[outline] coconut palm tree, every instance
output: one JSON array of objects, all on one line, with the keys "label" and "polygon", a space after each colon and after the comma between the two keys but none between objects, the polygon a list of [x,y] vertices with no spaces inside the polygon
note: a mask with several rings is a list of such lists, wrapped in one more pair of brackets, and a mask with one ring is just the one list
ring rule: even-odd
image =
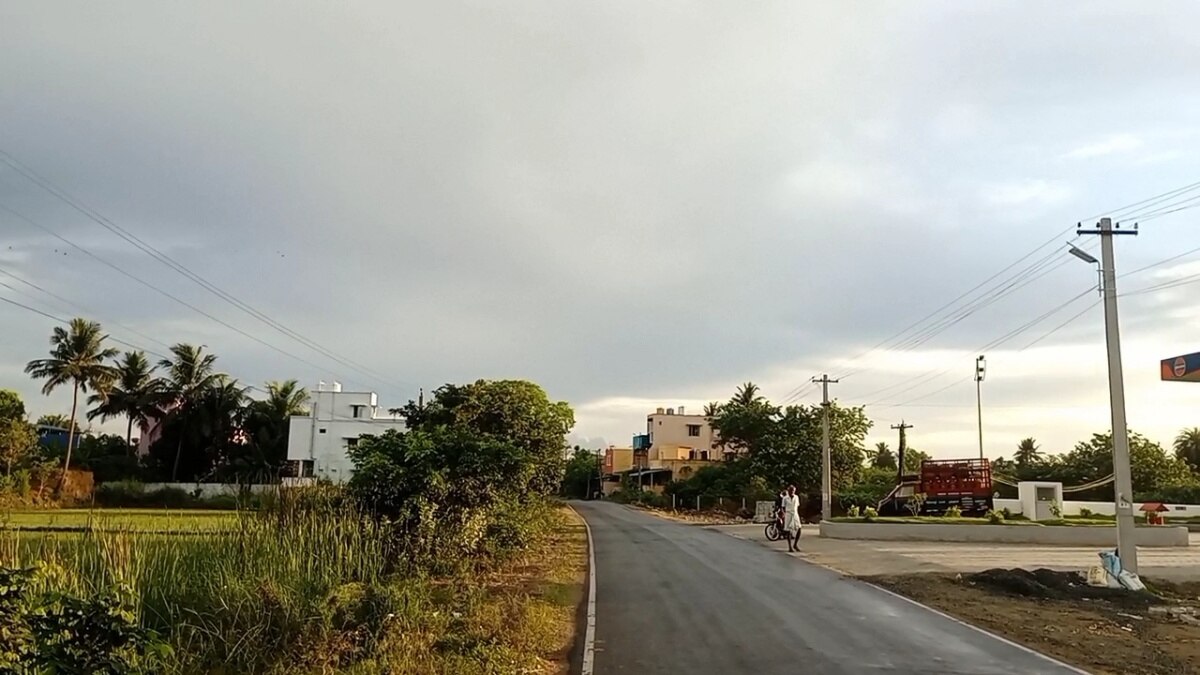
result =
[{"label": "coconut palm tree", "polygon": [[897,467],[897,459],[895,454],[890,448],[886,442],[877,442],[874,449],[867,449],[867,456],[868,462],[873,468],[891,469],[895,470]]},{"label": "coconut palm tree", "polygon": [[172,358],[160,360],[159,365],[166,373],[163,388],[164,410],[166,414],[163,421],[177,424],[180,428],[171,476],[172,483],[176,480],[187,425],[195,410],[200,399],[206,392],[219,384],[223,375],[215,371],[216,355],[203,353],[204,347],[181,343],[171,347]]},{"label": "coconut palm tree", "polygon": [[89,420],[99,418],[102,422],[113,417],[125,417],[127,421],[126,443],[132,451],[132,430],[135,423],[142,429],[147,428],[151,421],[161,416],[161,406],[163,402],[163,382],[154,376],[155,367],[141,351],[126,352],[116,364],[117,380],[108,392],[96,392],[89,399],[89,403],[95,406],[87,415]]},{"label": "coconut palm tree", "polygon": [[116,370],[104,363],[118,353],[117,349],[103,346],[106,338],[99,323],[80,318],[73,318],[67,328],[56,327],[51,336],[50,358],[30,361],[24,370],[35,379],[44,379],[43,394],[48,395],[60,386],[70,383],[72,387],[72,404],[68,428],[68,438],[60,487],[64,486],[69,468],[76,432],[76,420],[80,392],[105,391],[116,378]]},{"label": "coconut palm tree", "polygon": [[1042,459],[1042,455],[1039,447],[1035,439],[1031,438],[1026,438],[1021,440],[1015,453],[1013,458],[1018,468],[1023,469],[1038,464]]},{"label": "coconut palm tree", "polygon": [[759,387],[755,384],[751,382],[746,382],[738,388],[731,402],[732,404],[747,407],[751,406],[763,400],[759,393]]},{"label": "coconut palm tree", "polygon": [[283,419],[293,416],[300,416],[309,414],[311,397],[308,391],[299,385],[298,380],[292,379],[284,381],[270,381],[266,383],[268,398],[264,401],[266,408],[277,417]]},{"label": "coconut palm tree", "polygon": [[311,398],[307,390],[300,386],[295,379],[282,382],[267,382],[265,386],[268,395],[265,400],[253,401],[246,407],[242,426],[246,436],[246,451],[235,469],[262,472],[272,472],[280,469],[286,459],[289,422],[291,416],[309,414]]},{"label": "coconut palm tree", "polygon": [[1200,427],[1193,427],[1191,428],[1182,430],[1174,440],[1173,446],[1177,458],[1184,461],[1195,470],[1200,469]]}]

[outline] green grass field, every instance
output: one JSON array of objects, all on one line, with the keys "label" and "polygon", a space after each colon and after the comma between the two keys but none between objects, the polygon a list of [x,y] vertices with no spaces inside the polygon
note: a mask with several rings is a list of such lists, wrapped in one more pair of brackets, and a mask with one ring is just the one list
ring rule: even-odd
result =
[{"label": "green grass field", "polygon": [[233,528],[237,521],[237,512],[216,510],[121,509],[61,509],[57,510],[12,510],[0,511],[0,530],[55,532],[112,531],[154,532],[158,533],[212,531]]}]

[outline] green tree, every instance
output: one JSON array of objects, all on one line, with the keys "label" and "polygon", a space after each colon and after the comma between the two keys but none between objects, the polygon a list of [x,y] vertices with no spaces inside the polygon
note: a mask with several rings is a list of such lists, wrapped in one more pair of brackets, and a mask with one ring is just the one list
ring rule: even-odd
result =
[{"label": "green tree", "polygon": [[1193,471],[1200,471],[1200,427],[1192,427],[1181,431],[1174,440],[1173,445],[1175,457],[1187,463]]},{"label": "green tree", "polygon": [[1014,455],[1014,460],[1019,469],[1025,469],[1039,464],[1042,460],[1042,453],[1034,438],[1026,438],[1021,440]]},{"label": "green tree", "polygon": [[290,417],[297,415],[308,415],[311,399],[309,392],[294,379],[281,382],[273,381],[266,383],[267,399],[250,402],[246,407],[242,424],[246,442],[229,467],[239,476],[258,474],[276,474],[282,467],[286,458]]},{"label": "green tree", "polygon": [[886,442],[878,442],[873,449],[866,450],[868,465],[873,468],[882,469],[887,469],[893,471],[897,471],[897,460],[896,455],[890,448]]},{"label": "green tree", "polygon": [[905,448],[904,465],[904,469],[905,473],[915,473],[919,472],[923,461],[931,459],[929,454],[917,449],[910,447]]},{"label": "green tree", "polygon": [[24,421],[26,417],[26,410],[23,401],[18,393],[14,391],[6,389],[0,389],[0,420],[7,420],[14,419]]},{"label": "green tree", "polygon": [[571,456],[566,463],[561,492],[563,496],[570,498],[590,498],[596,492],[600,490],[599,476],[601,468],[602,455],[595,451],[575,446]]},{"label": "green tree", "polygon": [[99,418],[102,422],[114,417],[125,417],[127,422],[126,441],[126,453],[132,453],[132,429],[136,423],[140,429],[146,429],[152,421],[162,415],[162,405],[164,401],[163,382],[154,376],[155,368],[141,351],[125,352],[116,365],[117,379],[109,390],[94,393],[89,399],[89,404],[95,406],[88,414],[88,420]]},{"label": "green tree", "polygon": [[[788,406],[772,421],[768,432],[750,451],[749,459],[755,467],[755,473],[769,483],[781,481],[787,484],[794,484],[805,493],[819,491],[821,483],[822,427],[823,408],[819,405]],[[865,438],[871,426],[861,407],[846,408],[832,402],[829,409],[832,480],[835,488],[854,483],[862,469]]]},{"label": "green tree", "polygon": [[81,433],[78,424],[72,425],[71,418],[67,415],[59,413],[47,413],[38,417],[35,423],[36,426],[45,426],[54,427],[62,429],[68,429],[73,426],[76,433]]},{"label": "green tree", "polygon": [[216,355],[203,353],[203,347],[180,343],[171,347],[172,357],[160,361],[159,366],[167,373],[163,385],[163,395],[165,416],[163,423],[175,428],[176,443],[174,458],[170,475],[172,483],[177,480],[182,452],[188,429],[193,423],[199,403],[205,393],[220,383],[222,375],[215,370]]},{"label": "green tree", "polygon": [[118,350],[103,346],[107,336],[102,333],[100,324],[80,318],[74,318],[67,328],[56,327],[51,336],[50,358],[30,361],[24,370],[35,379],[44,379],[43,393],[48,395],[60,386],[68,384],[72,385],[72,404],[68,429],[68,439],[60,485],[65,485],[76,433],[76,419],[80,393],[106,390],[117,376],[115,370],[104,363],[118,354]]},{"label": "green tree", "polygon": [[[1129,440],[1132,481],[1135,493],[1153,491],[1167,486],[1186,485],[1194,480],[1188,467],[1183,461],[1171,456],[1158,444],[1131,430],[1128,435]],[[1078,443],[1072,451],[1063,457],[1057,477],[1066,485],[1077,485],[1106,477],[1113,472],[1111,433],[1093,434],[1091,439]]]},{"label": "green tree", "polygon": [[401,433],[391,429],[378,436],[365,436],[348,452],[355,469],[347,487],[351,495],[366,511],[393,521],[407,560],[419,563],[438,559],[471,557],[479,553],[501,532],[498,527],[504,506],[526,498],[528,486],[542,467],[535,455],[510,440],[491,434],[481,434],[463,425],[427,426]]},{"label": "green tree", "polygon": [[552,402],[541,387],[531,382],[519,380],[480,380],[468,385],[446,385],[435,391],[431,400],[423,406],[410,400],[401,410],[410,429],[433,429],[446,426],[459,426],[474,433],[490,435],[510,442],[535,457],[538,469],[532,476],[527,488],[538,494],[551,494],[559,490],[565,466],[566,435],[574,425],[574,414],[567,402]]},{"label": "green tree", "polygon": [[716,407],[715,414],[708,419],[714,431],[717,443],[731,452],[752,454],[763,447],[775,432],[777,419],[783,414],[781,408],[773,405],[758,393],[758,386],[751,382],[747,382],[739,387],[732,398],[726,403]]},{"label": "green tree", "polygon": [[37,436],[33,426],[21,418],[1,418],[0,423],[0,464],[3,464],[5,475],[9,475],[34,453],[37,443]]}]

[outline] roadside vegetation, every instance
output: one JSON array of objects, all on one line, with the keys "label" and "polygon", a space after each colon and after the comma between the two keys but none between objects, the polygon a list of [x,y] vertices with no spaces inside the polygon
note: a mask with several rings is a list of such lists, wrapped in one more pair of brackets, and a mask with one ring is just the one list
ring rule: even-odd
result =
[{"label": "roadside vegetation", "polygon": [[[66,673],[564,673],[587,561],[586,536],[577,515],[553,500],[563,481],[565,437],[575,421],[569,405],[551,401],[540,387],[525,381],[485,381],[440,387],[428,401],[413,402],[395,411],[409,422],[407,431],[362,438],[350,455],[356,470],[350,482],[209,497],[173,488],[146,489],[143,479],[279,480],[285,455],[287,416],[307,409],[307,393],[293,382],[268,383],[266,399],[249,400],[246,388],[216,370],[216,357],[190,345],[176,345],[155,367],[139,353],[117,354],[95,323],[79,320],[54,332],[50,357],[30,364],[30,373],[46,382],[46,390],[69,386],[75,402],[70,415],[40,421],[68,431],[62,444],[39,442],[18,396],[0,392],[0,494],[7,508],[0,518],[0,673]],[[80,419],[118,417],[126,421],[126,436],[92,436],[79,428]],[[134,454],[131,435],[154,418],[164,423],[145,460]],[[89,469],[107,482],[81,500],[72,467]],[[89,508],[49,509],[76,500]]]},{"label": "roadside vegetation", "polygon": [[[721,510],[744,517],[751,515],[754,501],[771,500],[782,486],[795,485],[804,503],[806,517],[820,514],[822,406],[818,405],[776,405],[762,396],[754,383],[744,383],[726,403],[709,403],[704,410],[720,444],[736,452],[718,465],[703,467],[684,478],[668,483],[659,495],[639,488],[635,480],[627,480],[611,498],[652,508],[694,509],[698,501],[703,510]],[[830,406],[832,475],[835,515],[844,516],[856,508],[860,514],[885,498],[897,483],[897,453],[884,441],[869,447],[865,439],[873,425],[864,407],[844,407],[835,402]],[[1182,430],[1169,451],[1134,431],[1130,435],[1135,500],[1200,504],[1200,428]],[[1038,480],[1062,482],[1066,487],[1088,485],[1112,473],[1111,434],[1096,434],[1066,452],[1054,454],[1043,450],[1032,437],[1019,442],[1011,459],[992,459],[993,474],[1013,480]],[[1067,498],[1082,501],[1112,501],[1112,485],[1107,483],[1073,493]],[[576,485],[584,486],[589,467],[595,473],[595,455],[582,450],[575,461]],[[912,446],[905,448],[905,473],[916,473],[928,454]],[[1000,510],[969,522],[1019,522],[1019,518]],[[1001,497],[1016,497],[1015,488],[997,483]],[[1084,524],[1070,516],[1058,524],[1067,525]]]}]

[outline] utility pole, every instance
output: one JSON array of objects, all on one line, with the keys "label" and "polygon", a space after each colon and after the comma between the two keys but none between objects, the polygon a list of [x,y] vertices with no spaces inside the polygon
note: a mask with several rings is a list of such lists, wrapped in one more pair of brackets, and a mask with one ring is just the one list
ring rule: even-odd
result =
[{"label": "utility pole", "polygon": [[1090,230],[1078,229],[1076,234],[1098,234],[1101,239],[1102,292],[1104,301],[1112,431],[1113,458],[1118,545],[1118,554],[1123,569],[1137,574],[1138,566],[1132,498],[1133,498],[1120,343],[1113,239],[1113,235],[1137,235],[1137,228],[1121,230],[1119,223],[1114,227],[1111,218],[1101,218],[1097,229]]},{"label": "utility pole", "polygon": [[976,361],[975,380],[977,387],[977,411],[978,425],[979,447],[980,459],[984,459],[982,421],[981,394],[981,384],[984,379],[986,371],[986,363],[984,355],[980,355]]},{"label": "utility pole", "polygon": [[898,425],[891,425],[891,429],[899,431],[899,436],[897,458],[898,467],[897,484],[903,483],[904,467],[904,459],[906,447],[906,430],[912,428],[914,425],[909,425],[903,421]]},{"label": "utility pole", "polygon": [[832,517],[832,480],[831,469],[830,412],[831,404],[829,398],[828,385],[838,383],[838,380],[831,380],[826,373],[820,378],[812,378],[812,382],[821,384],[823,393],[822,442],[822,521],[829,521]]}]

